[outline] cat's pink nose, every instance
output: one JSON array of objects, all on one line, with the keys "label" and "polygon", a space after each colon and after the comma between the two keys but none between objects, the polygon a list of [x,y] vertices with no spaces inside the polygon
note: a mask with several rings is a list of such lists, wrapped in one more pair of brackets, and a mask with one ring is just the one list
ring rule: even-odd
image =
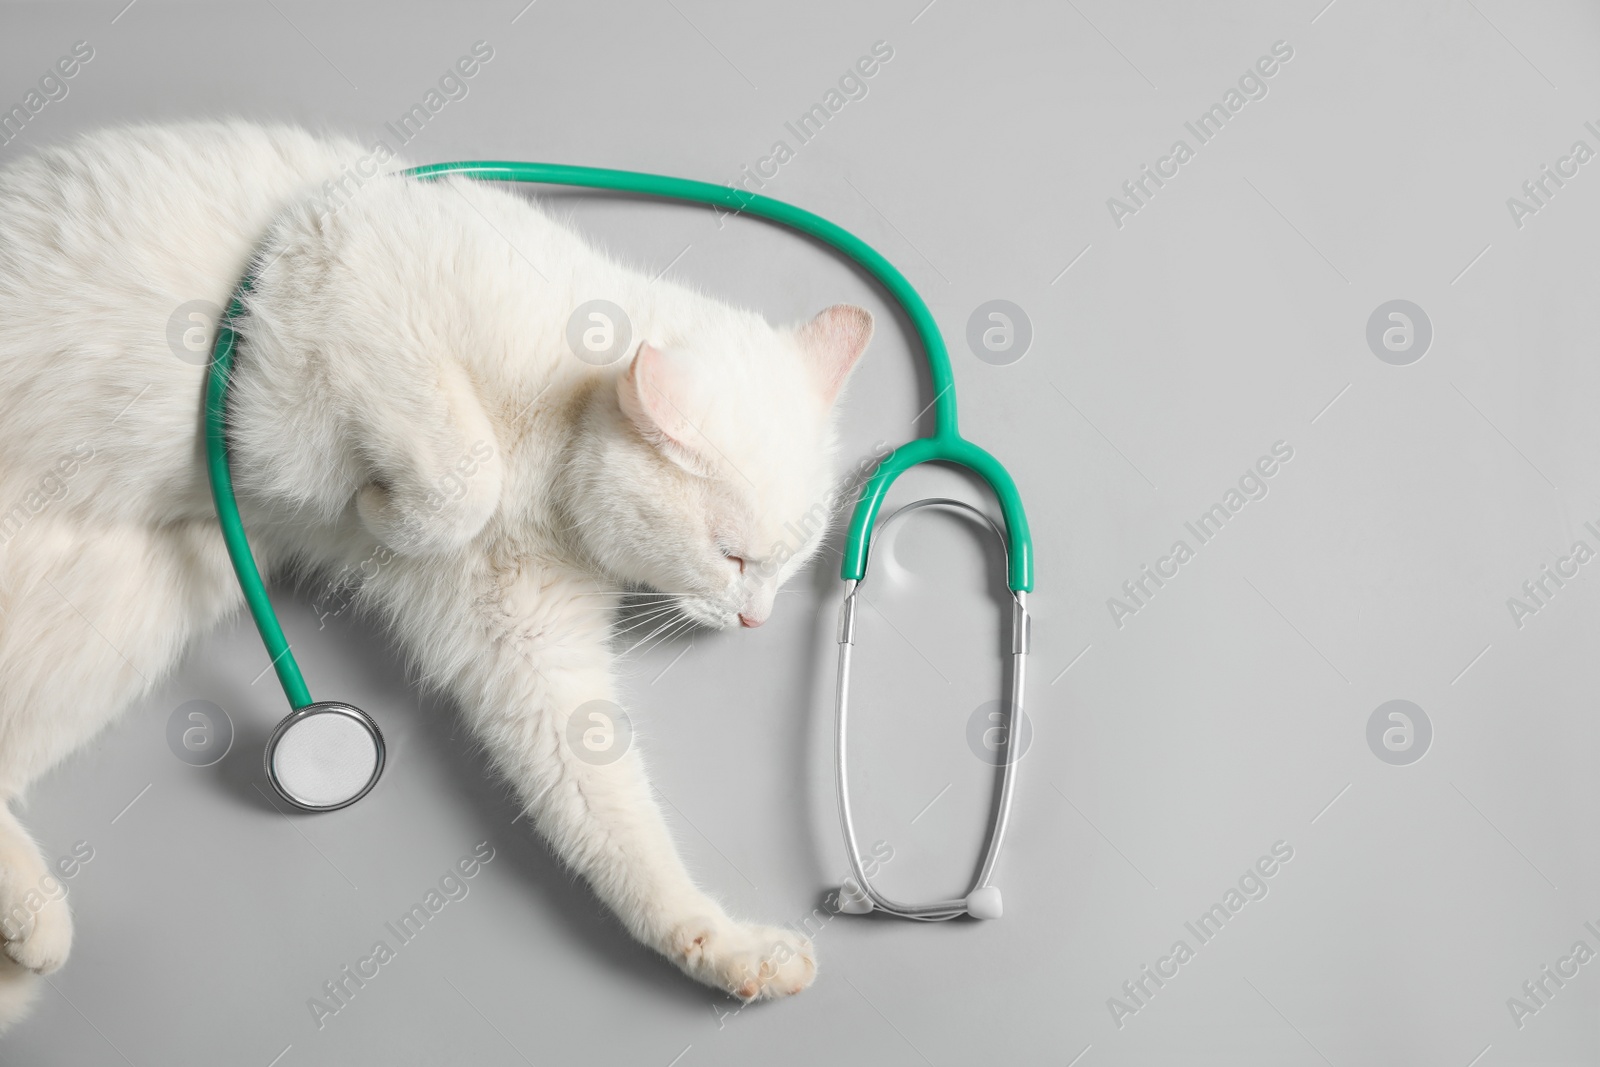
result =
[{"label": "cat's pink nose", "polygon": [[764,620],[745,613],[740,613],[738,617],[742,627],[753,628],[760,626]]}]

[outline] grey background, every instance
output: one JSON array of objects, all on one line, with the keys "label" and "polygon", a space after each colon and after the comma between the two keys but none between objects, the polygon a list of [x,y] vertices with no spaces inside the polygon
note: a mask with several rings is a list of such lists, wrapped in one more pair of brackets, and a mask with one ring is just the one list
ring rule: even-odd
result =
[{"label": "grey background", "polygon": [[[281,815],[261,793],[260,744],[283,709],[248,621],[208,639],[161,689],[37,790],[23,816],[52,857],[88,840],[96,856],[70,883],[79,940],[35,1015],[0,1044],[5,1064],[667,1063],[1372,1064],[1591,1064],[1599,1055],[1600,963],[1590,963],[1519,1030],[1505,1002],[1600,922],[1594,828],[1599,597],[1590,565],[1519,629],[1505,602],[1600,519],[1594,233],[1600,230],[1600,163],[1591,163],[1519,230],[1505,201],[1600,119],[1600,9],[1576,2],[1015,3],[745,4],[690,0],[339,6],[284,0],[228,6],[113,2],[0,7],[0,100],[9,104],[80,38],[97,56],[0,158],[110,122],[233,113],[378,136],[478,39],[496,56],[405,151],[411,159],[547,158],[731,181],[881,39],[895,56],[765,190],[835,219],[887,253],[924,293],[951,344],[966,433],[1007,463],[1024,492],[1037,541],[1032,748],[1021,765],[1014,830],[999,870],[1006,918],[934,926],[838,916],[817,937],[821,976],[802,997],[740,1011],[634,945],[538,843],[441,704],[419,698],[380,632],[344,614],[318,631],[308,589],[279,589],[280,612],[315,691],[359,703],[383,722],[393,762],[377,791],[350,811],[315,817]],[[625,664],[633,721],[689,863],[737,914],[798,922],[843,875],[829,760],[836,557],[793,584],[767,627],[636,650]],[[895,551],[903,572],[871,590],[887,621],[864,633],[858,787],[866,837],[894,844],[884,887],[911,895],[957,890],[970,871],[989,779],[964,742],[971,709],[999,694],[991,561],[958,519],[914,519]],[[862,278],[806,241],[704,210],[559,194],[558,209],[615,252],[787,320],[845,298],[878,311],[882,327],[847,401],[844,442],[852,460],[928,426],[929,390],[906,332]],[[319,1032],[305,1003],[479,840],[497,855],[429,928]],[[1279,39],[1295,54],[1233,121],[1119,230],[1105,203]],[[1280,439],[1295,458],[1135,616],[1115,626],[1106,603]],[[1279,839],[1295,854],[1226,928],[1119,1029],[1107,1004]],[[180,763],[164,742],[171,709],[198,698],[226,707],[239,733],[226,759],[206,769]],[[1032,319],[1032,350],[1009,367],[980,362],[963,344],[969,314],[992,298],[1016,302]],[[1409,367],[1381,363],[1364,341],[1368,315],[1394,298],[1418,303],[1433,322],[1432,349]],[[1432,750],[1408,767],[1385,764],[1366,745],[1367,718],[1389,699],[1414,700],[1432,719]],[[928,472],[897,493],[982,495],[953,475]]]}]

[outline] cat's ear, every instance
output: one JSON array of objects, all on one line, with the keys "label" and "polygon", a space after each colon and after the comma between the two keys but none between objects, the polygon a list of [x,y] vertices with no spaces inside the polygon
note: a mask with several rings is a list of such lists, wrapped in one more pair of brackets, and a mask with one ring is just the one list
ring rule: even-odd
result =
[{"label": "cat's ear", "polygon": [[858,306],[839,304],[825,309],[798,330],[797,334],[802,350],[811,362],[825,403],[832,406],[857,362],[866,349],[873,333],[873,319],[869,312]]},{"label": "cat's ear", "polygon": [[645,438],[670,458],[689,469],[699,470],[696,445],[699,435],[687,412],[696,409],[695,384],[691,367],[682,356],[643,342],[627,371],[618,381],[618,400],[622,411]]}]

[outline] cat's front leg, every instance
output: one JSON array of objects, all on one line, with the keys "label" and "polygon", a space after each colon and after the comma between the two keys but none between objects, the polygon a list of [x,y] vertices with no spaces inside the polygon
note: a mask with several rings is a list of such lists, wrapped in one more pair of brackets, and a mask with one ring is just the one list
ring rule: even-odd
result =
[{"label": "cat's front leg", "polygon": [[[460,639],[440,676],[450,678],[456,699],[473,730],[514,785],[535,826],[564,861],[579,872],[636,939],[666,956],[693,978],[745,1000],[791,995],[810,985],[817,970],[810,941],[792,930],[737,921],[692,881],[678,855],[636,749],[631,745],[616,755],[585,732],[614,728],[605,721],[616,710],[607,643],[610,624],[608,597],[597,596],[587,580],[559,578],[542,570],[491,583],[493,590],[456,601],[450,628]],[[436,662],[437,650],[449,644],[437,630],[430,641]]]}]

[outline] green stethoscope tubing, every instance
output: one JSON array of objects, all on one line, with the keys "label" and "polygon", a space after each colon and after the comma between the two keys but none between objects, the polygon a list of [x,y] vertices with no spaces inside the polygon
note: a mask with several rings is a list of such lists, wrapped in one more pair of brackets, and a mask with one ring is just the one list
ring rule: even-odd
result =
[{"label": "green stethoscope tubing", "polygon": [[[864,578],[873,526],[887,492],[901,473],[924,462],[944,462],[968,468],[990,486],[1000,506],[1006,529],[1008,585],[1013,592],[1030,592],[1033,584],[1032,544],[1023,504],[1013,479],[997,459],[959,434],[953,374],[946,345],[928,305],[903,274],[878,251],[842,227],[810,211],[770,197],[697,180],[614,169],[532,162],[466,161],[419,166],[401,174],[425,180],[454,175],[484,180],[510,181],[597,188],[666,199],[704,203],[774,221],[838,249],[872,275],[904,309],[922,343],[934,392],[935,432],[902,445],[884,459],[863,488],[849,523],[841,570],[843,580],[858,581]],[[206,393],[206,454],[211,486],[224,539],[247,603],[292,709],[310,705],[313,700],[274,612],[247,541],[233,489],[227,438],[227,390],[237,338],[232,324],[244,311],[244,299],[251,289],[254,276],[247,274],[233,295],[218,330]]]}]

